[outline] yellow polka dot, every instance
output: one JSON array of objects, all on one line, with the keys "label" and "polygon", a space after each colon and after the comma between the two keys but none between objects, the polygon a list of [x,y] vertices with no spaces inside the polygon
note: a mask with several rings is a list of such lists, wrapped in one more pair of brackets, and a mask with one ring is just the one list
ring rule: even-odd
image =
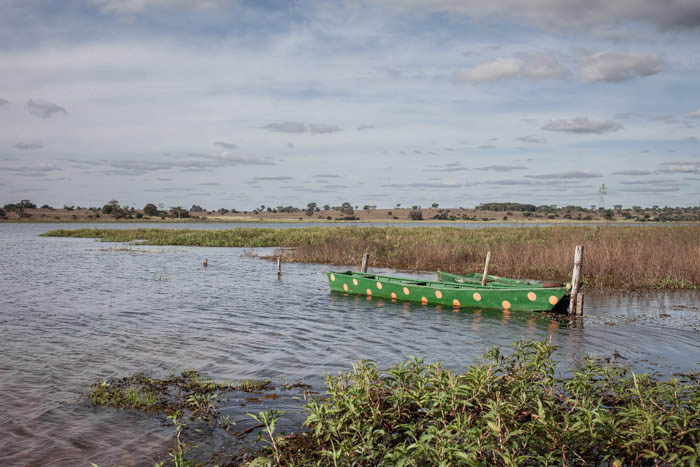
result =
[{"label": "yellow polka dot", "polygon": [[453,306],[456,307],[460,307],[461,305],[460,301],[458,299],[454,299],[453,302]]},{"label": "yellow polka dot", "polygon": [[403,288],[403,292],[405,295],[409,295],[410,292],[408,288],[406,287]]},{"label": "yellow polka dot", "polygon": [[481,300],[481,295],[479,293],[475,292],[473,295],[473,299],[478,302],[479,301]]},{"label": "yellow polka dot", "polygon": [[348,291],[348,286],[347,284],[343,284],[343,287],[344,291]]},{"label": "yellow polka dot", "polygon": [[380,282],[376,282],[376,285],[379,290],[381,290],[383,287],[382,283]]},{"label": "yellow polka dot", "polygon": [[567,289],[571,289],[572,286],[571,283],[567,283],[566,286]]},{"label": "yellow polka dot", "polygon": [[366,291],[366,294],[369,296],[373,295],[372,294],[371,288],[370,290],[369,287]]},{"label": "yellow polka dot", "polygon": [[396,293],[392,292],[391,294],[391,298],[394,299],[398,298],[397,297]]},{"label": "yellow polka dot", "polygon": [[535,301],[537,297],[535,293],[533,292],[529,292],[527,296],[530,301]]},{"label": "yellow polka dot", "polygon": [[555,296],[550,296],[548,302],[552,305],[556,305],[558,302],[559,301],[557,297]]},{"label": "yellow polka dot", "polygon": [[443,296],[442,292],[440,290],[436,290],[435,292],[435,296],[439,299],[441,299]]},{"label": "yellow polka dot", "polygon": [[510,309],[511,305],[509,301],[505,300],[501,303],[503,309],[507,310]]},{"label": "yellow polka dot", "polygon": [[358,284],[358,283],[357,279],[353,278],[353,285],[357,286]]},{"label": "yellow polka dot", "polygon": [[421,298],[421,303],[425,305],[426,304],[428,303],[428,299],[424,296],[422,297]]},{"label": "yellow polka dot", "polygon": [[335,281],[335,276],[332,272],[330,275],[330,277],[331,281]]}]

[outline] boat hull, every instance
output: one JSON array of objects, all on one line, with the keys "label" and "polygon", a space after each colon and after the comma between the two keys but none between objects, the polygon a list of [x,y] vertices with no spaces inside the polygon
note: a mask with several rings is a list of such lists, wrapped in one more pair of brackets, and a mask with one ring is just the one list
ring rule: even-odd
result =
[{"label": "boat hull", "polygon": [[390,300],[416,302],[426,304],[441,305],[452,308],[471,308],[500,309],[518,311],[550,311],[562,305],[562,301],[568,297],[568,290],[564,287],[553,288],[521,287],[494,287],[477,284],[464,284],[436,281],[426,281],[348,271],[348,272],[327,272],[331,291],[347,294],[354,294]]},{"label": "boat hull", "polygon": [[[561,287],[563,284],[556,282],[549,282],[521,279],[514,279],[497,276],[487,275],[487,285],[494,287],[524,287],[547,288],[552,288]],[[437,271],[438,281],[451,283],[470,284],[480,284],[484,275],[475,273],[464,275],[459,275],[441,271]],[[566,288],[570,288],[570,284],[566,284]]]}]

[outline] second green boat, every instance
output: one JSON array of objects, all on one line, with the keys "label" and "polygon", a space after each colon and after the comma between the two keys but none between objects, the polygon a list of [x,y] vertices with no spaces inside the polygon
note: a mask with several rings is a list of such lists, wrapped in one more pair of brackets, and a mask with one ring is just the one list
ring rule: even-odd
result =
[{"label": "second green boat", "polygon": [[519,311],[550,311],[563,308],[570,291],[567,287],[547,287],[531,284],[489,284],[482,286],[481,284],[439,281],[433,281],[386,276],[352,271],[327,273],[331,291],[349,294],[356,294],[391,300],[401,300],[421,303],[442,305],[455,308],[467,307],[497,309]]}]

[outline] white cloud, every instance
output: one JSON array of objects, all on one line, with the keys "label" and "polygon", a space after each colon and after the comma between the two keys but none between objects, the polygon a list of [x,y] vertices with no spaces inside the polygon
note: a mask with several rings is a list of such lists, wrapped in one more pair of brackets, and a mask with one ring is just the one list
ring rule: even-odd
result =
[{"label": "white cloud", "polygon": [[536,80],[553,79],[564,79],[570,74],[552,55],[542,52],[532,53],[532,52],[518,54],[510,58],[500,58],[479,64],[471,70],[460,73],[457,77],[457,81],[482,82],[488,82],[517,77]]},{"label": "white cloud", "polygon": [[260,128],[274,132],[291,133],[295,133],[300,134],[304,133],[317,134],[325,134],[338,132],[342,131],[342,128],[332,125],[286,121],[288,122],[270,123],[258,128]]},{"label": "white cloud", "polygon": [[588,133],[599,134],[617,131],[623,128],[619,123],[613,121],[591,120],[586,117],[578,117],[568,120],[564,119],[560,120],[552,121],[543,126],[541,130],[551,131],[577,133]]},{"label": "white cloud", "polygon": [[174,8],[208,9],[217,8],[237,3],[235,1],[225,0],[199,0],[195,1],[187,0],[89,0],[90,3],[98,8],[102,13],[109,14],[126,14],[143,13],[151,9]]},{"label": "white cloud", "polygon": [[660,56],[637,53],[602,52],[585,57],[580,67],[580,74],[583,81],[588,83],[600,81],[615,82],[625,81],[636,78],[644,77],[656,74],[662,71],[664,63]]},{"label": "white cloud", "polygon": [[546,138],[540,136],[534,135],[527,135],[529,136],[517,137],[516,136],[515,140],[527,143],[530,143],[543,144],[547,142]]},{"label": "white cloud", "polygon": [[40,149],[44,146],[40,143],[34,142],[19,142],[15,144],[14,145],[15,148],[21,150],[33,150]]}]

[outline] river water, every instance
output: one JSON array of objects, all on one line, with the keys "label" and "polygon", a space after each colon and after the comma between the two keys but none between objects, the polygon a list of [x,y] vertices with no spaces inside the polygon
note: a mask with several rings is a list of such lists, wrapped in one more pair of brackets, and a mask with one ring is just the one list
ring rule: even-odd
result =
[{"label": "river water", "polygon": [[[552,340],[559,348],[555,354],[565,372],[586,354],[609,357],[617,352],[619,361],[641,371],[656,371],[663,375],[700,371],[700,291],[626,294],[586,293],[584,326],[572,326],[543,314],[469,310],[457,312],[436,307],[330,295],[323,265],[286,264],[280,279],[274,263],[251,256],[244,248],[156,247],[100,243],[90,239],[43,238],[38,235],[54,228],[77,228],[85,225],[0,224],[0,465],[10,465],[151,465],[172,447],[173,430],[155,417],[129,412],[91,408],[82,396],[89,385],[100,379],[125,376],[144,369],[160,376],[185,368],[197,369],[216,379],[270,379],[274,382],[302,380],[320,390],[323,386],[322,375],[349,369],[352,361],[371,358],[384,368],[410,355],[445,361],[447,367],[460,369],[471,364],[493,345],[508,346],[522,337]],[[277,400],[228,407],[231,418],[246,427],[245,413],[276,406]],[[297,429],[300,419],[298,407],[285,407],[292,412],[280,422],[283,430]],[[187,225],[183,228],[224,228],[220,224]],[[110,223],[109,228],[143,227]],[[209,268],[202,268],[202,258],[208,257]]]}]

